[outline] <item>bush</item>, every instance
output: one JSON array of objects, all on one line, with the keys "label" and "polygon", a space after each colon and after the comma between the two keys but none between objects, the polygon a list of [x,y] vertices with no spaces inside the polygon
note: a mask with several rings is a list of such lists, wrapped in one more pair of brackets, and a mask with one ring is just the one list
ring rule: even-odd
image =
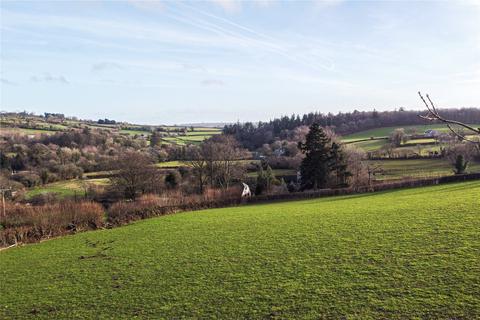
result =
[{"label": "bush", "polygon": [[46,193],[36,194],[28,199],[28,203],[35,206],[43,205],[48,204],[52,204],[58,201],[58,196],[56,193],[52,192],[48,192]]},{"label": "bush", "polygon": [[83,174],[83,169],[73,164],[68,164],[66,165],[60,165],[56,167],[59,176],[64,180],[72,179],[77,178],[81,178]]},{"label": "bush", "polygon": [[180,174],[177,170],[174,170],[174,171],[167,172],[169,173],[165,176],[165,185],[170,189],[176,189],[180,183],[182,178]]},{"label": "bush", "polygon": [[104,220],[104,213],[103,209],[99,204],[87,201],[83,202],[73,202],[69,201],[60,203],[41,206],[31,206],[8,203],[6,209],[6,217],[0,217],[0,246],[6,246],[20,242],[33,242],[69,233],[73,233],[79,231],[95,229],[103,226]]},{"label": "bush", "polygon": [[28,172],[22,172],[12,176],[12,179],[21,183],[26,187],[30,187],[29,188],[37,186],[41,184],[41,180],[40,176],[34,173]]}]

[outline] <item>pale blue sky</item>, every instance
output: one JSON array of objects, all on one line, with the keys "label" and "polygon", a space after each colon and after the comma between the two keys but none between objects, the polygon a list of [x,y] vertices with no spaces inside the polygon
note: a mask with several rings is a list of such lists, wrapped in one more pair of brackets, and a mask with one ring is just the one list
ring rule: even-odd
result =
[{"label": "pale blue sky", "polygon": [[416,92],[420,90],[429,92],[442,107],[480,107],[480,2],[476,0],[457,2],[403,2],[326,1],[304,2],[256,1],[160,2],[146,1],[14,2],[1,0],[1,109],[10,111],[59,112],[84,118],[110,118],[140,123],[165,124],[200,122],[267,120],[281,115],[313,111],[330,112],[377,109],[384,110],[398,107],[421,108]]}]

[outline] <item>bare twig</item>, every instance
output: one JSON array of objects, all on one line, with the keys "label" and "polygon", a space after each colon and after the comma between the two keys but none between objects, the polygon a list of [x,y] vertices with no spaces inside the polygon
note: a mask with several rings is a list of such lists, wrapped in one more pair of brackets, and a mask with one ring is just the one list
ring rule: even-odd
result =
[{"label": "bare twig", "polygon": [[462,122],[457,121],[443,118],[438,111],[428,94],[426,94],[427,99],[430,103],[429,105],[423,96],[420,91],[418,93],[421,99],[425,105],[427,109],[427,115],[419,115],[419,117],[428,121],[439,121],[445,123],[451,132],[455,134],[459,139],[474,143],[480,143],[479,141],[470,140],[466,136],[459,133],[453,129],[451,125],[456,125],[467,129],[475,134],[480,135],[480,128],[475,128],[469,125]]}]

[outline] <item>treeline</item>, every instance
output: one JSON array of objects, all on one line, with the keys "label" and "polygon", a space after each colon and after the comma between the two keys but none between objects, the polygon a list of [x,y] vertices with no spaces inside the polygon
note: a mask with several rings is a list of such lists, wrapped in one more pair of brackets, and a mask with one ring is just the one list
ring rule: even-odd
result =
[{"label": "treeline", "polygon": [[[344,135],[360,131],[383,127],[427,124],[425,119],[421,119],[418,115],[426,112],[423,111],[407,111],[401,108],[399,111],[353,111],[353,112],[333,114],[331,113],[325,114],[317,112],[300,115],[285,116],[266,122],[259,122],[257,125],[251,122],[230,124],[225,126],[223,130],[225,134],[233,135],[242,145],[250,150],[254,150],[259,148],[265,144],[270,144],[275,140],[282,139],[286,139],[291,135],[293,130],[301,126],[309,126],[314,123],[318,123],[321,127],[330,127],[338,134]],[[453,120],[469,123],[480,123],[480,108],[463,108],[461,109],[445,109],[441,111],[442,115],[446,118]]]}]

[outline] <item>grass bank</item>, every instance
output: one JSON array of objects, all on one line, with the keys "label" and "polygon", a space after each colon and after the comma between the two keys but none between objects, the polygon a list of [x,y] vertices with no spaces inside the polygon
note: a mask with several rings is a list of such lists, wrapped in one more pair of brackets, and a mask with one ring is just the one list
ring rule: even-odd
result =
[{"label": "grass bank", "polygon": [[2,279],[0,302],[0,319],[41,318],[95,319],[167,318],[308,318],[405,319],[409,318],[470,319],[480,317],[480,212],[480,181],[379,193],[198,211],[145,220],[120,228],[84,233],[0,252],[0,275]]}]

